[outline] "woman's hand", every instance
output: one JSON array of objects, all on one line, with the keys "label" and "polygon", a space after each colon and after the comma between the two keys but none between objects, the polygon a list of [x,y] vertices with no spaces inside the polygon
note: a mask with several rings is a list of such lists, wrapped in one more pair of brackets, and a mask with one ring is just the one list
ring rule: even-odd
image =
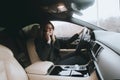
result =
[{"label": "woman's hand", "polygon": [[51,36],[51,33],[47,32],[46,35],[46,39],[48,44],[50,44],[52,40],[52,42],[55,42],[56,39],[55,38],[54,32]]},{"label": "woman's hand", "polygon": [[49,32],[46,32],[45,38],[46,38],[48,44],[52,43],[51,42],[51,36]]},{"label": "woman's hand", "polygon": [[85,28],[84,28],[78,33],[76,34],[80,35],[82,33]]},{"label": "woman's hand", "polygon": [[55,40],[55,36],[53,32],[51,39],[52,38],[53,43],[54,43],[56,39]]}]

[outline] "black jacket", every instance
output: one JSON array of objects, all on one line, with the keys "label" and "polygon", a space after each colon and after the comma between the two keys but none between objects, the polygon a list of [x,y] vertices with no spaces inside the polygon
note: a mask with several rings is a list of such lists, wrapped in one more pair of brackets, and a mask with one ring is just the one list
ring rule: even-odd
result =
[{"label": "black jacket", "polygon": [[56,62],[60,59],[60,53],[59,55],[60,50],[59,52],[61,45],[63,45],[68,44],[72,42],[77,39],[79,35],[77,34],[73,35],[70,39],[66,40],[56,39],[57,40],[53,43],[55,44],[48,44],[47,41],[38,37],[39,38],[36,38],[34,42],[35,42],[36,50],[38,54],[38,56],[39,56],[41,60],[46,61],[51,61],[55,63]]}]

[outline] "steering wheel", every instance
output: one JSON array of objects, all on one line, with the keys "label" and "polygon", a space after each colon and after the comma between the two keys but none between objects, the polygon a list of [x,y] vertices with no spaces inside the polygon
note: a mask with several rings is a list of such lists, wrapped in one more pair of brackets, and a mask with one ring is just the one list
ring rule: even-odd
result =
[{"label": "steering wheel", "polygon": [[79,42],[83,41],[81,40],[85,41],[89,41],[90,39],[90,30],[88,28],[84,28],[81,34],[80,33],[80,38]]},{"label": "steering wheel", "polygon": [[87,44],[85,43],[90,41],[90,30],[88,28],[84,28],[84,29],[80,35],[79,43],[78,44],[76,48],[76,52],[79,53],[82,48]]}]

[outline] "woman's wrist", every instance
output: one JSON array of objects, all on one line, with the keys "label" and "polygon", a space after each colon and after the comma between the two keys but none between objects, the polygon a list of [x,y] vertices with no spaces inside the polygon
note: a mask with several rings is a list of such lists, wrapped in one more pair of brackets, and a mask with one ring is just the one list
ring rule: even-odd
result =
[{"label": "woman's wrist", "polygon": [[51,42],[51,40],[48,40],[47,43],[50,44]]}]

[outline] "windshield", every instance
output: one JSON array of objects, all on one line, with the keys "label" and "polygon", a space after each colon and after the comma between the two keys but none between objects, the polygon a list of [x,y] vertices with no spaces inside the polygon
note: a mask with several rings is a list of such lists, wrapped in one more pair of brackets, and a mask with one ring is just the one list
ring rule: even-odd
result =
[{"label": "windshield", "polygon": [[[104,29],[111,31],[120,32],[120,21],[119,23],[120,19],[120,2],[119,2],[120,0],[95,0],[92,6],[91,6],[86,9],[79,9],[75,8],[77,12],[78,13],[73,13],[73,16],[72,17],[83,20],[84,21],[86,21],[93,24],[98,26]],[[78,6],[74,4],[73,7],[74,7]]]}]

